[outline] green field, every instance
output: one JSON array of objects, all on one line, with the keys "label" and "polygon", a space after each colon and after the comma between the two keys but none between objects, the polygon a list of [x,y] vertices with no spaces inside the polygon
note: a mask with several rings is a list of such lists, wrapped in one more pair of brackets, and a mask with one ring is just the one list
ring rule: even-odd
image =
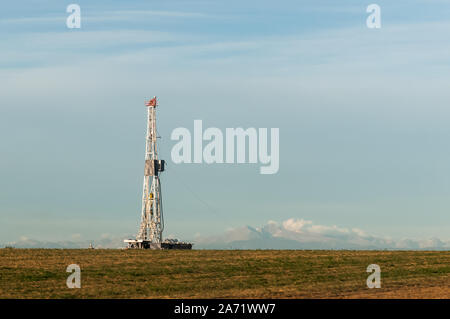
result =
[{"label": "green field", "polygon": [[[207,250],[175,251],[104,250],[13,249],[0,249],[0,298],[450,298],[450,252],[422,251],[331,251],[273,250],[240,251],[236,250],[218,251]],[[381,268],[382,288],[369,290],[366,285],[368,264],[378,264]],[[70,264],[78,264],[81,268],[81,289],[68,289],[66,285],[68,274],[65,268]]]}]

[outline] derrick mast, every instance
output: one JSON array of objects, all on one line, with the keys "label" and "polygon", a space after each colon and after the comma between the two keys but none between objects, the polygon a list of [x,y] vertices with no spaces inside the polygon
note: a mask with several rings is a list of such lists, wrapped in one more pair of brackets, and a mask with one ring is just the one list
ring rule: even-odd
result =
[{"label": "derrick mast", "polygon": [[146,136],[145,159],[144,175],[142,199],[141,221],[138,233],[135,240],[125,240],[128,244],[128,248],[161,248],[162,238],[162,234],[164,226],[162,207],[161,187],[159,175],[164,170],[165,162],[158,159],[156,119],[156,108],[158,104],[156,96],[146,102],[147,110],[147,129]]},{"label": "derrick mast", "polygon": [[158,158],[156,119],[156,108],[159,102],[155,96],[146,103],[147,109],[147,125],[145,155],[144,178],[143,185],[141,218],[139,230],[136,239],[127,239],[123,241],[128,244],[128,248],[153,249],[191,249],[193,244],[185,242],[180,242],[176,239],[167,239],[163,241],[162,235],[164,227],[160,178],[160,173],[164,171],[165,165],[165,161]]},{"label": "derrick mast", "polygon": [[141,220],[140,228],[136,239],[150,242],[151,243],[162,243],[162,233],[164,228],[162,211],[161,188],[159,176],[160,172],[164,171],[164,162],[158,159],[156,120],[156,109],[158,102],[156,96],[146,103],[148,113],[147,120],[146,148],[145,155],[145,163],[143,189]]}]

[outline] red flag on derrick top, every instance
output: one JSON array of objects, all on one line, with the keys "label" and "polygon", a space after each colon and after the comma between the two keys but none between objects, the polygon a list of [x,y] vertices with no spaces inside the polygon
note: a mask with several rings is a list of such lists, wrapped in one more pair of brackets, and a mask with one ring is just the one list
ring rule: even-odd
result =
[{"label": "red flag on derrick top", "polygon": [[153,98],[147,102],[146,101],[146,106],[152,106],[156,107],[157,103],[156,97]]}]

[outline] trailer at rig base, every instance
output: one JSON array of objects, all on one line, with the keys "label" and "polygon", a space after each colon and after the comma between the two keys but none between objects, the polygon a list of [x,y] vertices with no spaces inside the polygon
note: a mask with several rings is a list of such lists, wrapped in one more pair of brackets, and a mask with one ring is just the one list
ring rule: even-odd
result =
[{"label": "trailer at rig base", "polygon": [[143,190],[141,220],[139,231],[135,239],[125,239],[124,241],[129,249],[192,249],[192,243],[182,242],[175,239],[167,239],[163,241],[162,236],[164,228],[163,210],[162,203],[161,187],[159,175],[165,170],[165,161],[158,158],[157,147],[156,112],[158,101],[156,96],[146,102],[147,110],[147,126],[146,143]]}]

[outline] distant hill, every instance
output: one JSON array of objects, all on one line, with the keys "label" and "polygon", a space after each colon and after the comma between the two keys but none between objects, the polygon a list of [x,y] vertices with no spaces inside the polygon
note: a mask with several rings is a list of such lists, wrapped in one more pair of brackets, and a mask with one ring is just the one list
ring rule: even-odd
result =
[{"label": "distant hill", "polygon": [[[450,241],[446,241],[436,238],[417,240],[407,239],[395,240],[369,235],[362,230],[320,225],[314,224],[313,222],[301,219],[289,219],[281,223],[271,221],[259,229],[249,226],[241,227],[228,230],[223,233],[212,236],[199,236],[190,241],[194,243],[194,249],[336,249],[359,250],[381,250],[385,249],[396,250],[450,250]],[[74,241],[40,241],[23,237],[19,241],[2,244],[2,246],[10,246],[20,248],[88,248],[91,242],[97,248],[124,248],[123,238],[132,238],[132,236],[123,236]]]}]

